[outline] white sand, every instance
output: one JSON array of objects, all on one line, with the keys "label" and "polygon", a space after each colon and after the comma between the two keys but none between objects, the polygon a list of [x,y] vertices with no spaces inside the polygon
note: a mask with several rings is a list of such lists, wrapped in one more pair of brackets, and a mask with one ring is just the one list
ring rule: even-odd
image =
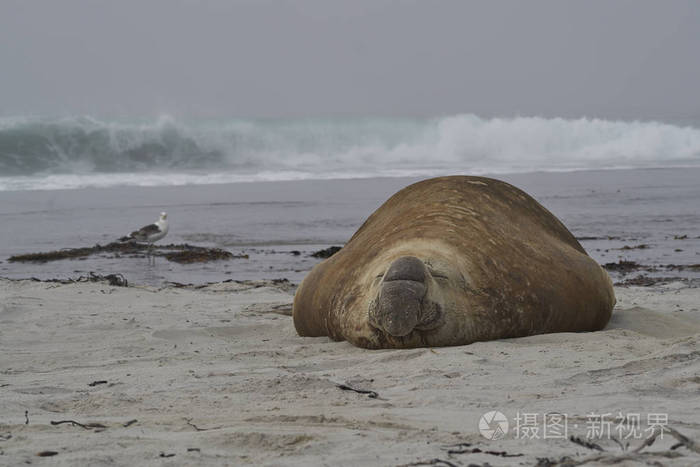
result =
[{"label": "white sand", "polygon": [[[504,439],[489,441],[478,433],[479,416],[490,410],[500,410],[512,423],[517,411],[531,413],[560,412],[568,415],[568,432],[585,438],[589,414],[642,413],[668,413],[668,425],[698,442],[700,433],[700,289],[671,284],[662,287],[617,289],[618,305],[609,329],[597,333],[544,335],[449,348],[384,351],[368,351],[324,338],[299,338],[288,314],[293,294],[276,286],[255,287],[231,283],[196,289],[115,288],[102,284],[60,284],[0,280],[0,465],[40,464],[55,465],[400,465],[442,459],[454,464],[533,465],[540,458],[560,459],[564,455],[579,460],[601,454],[564,439],[516,439],[511,431]],[[667,435],[635,456],[639,459],[671,465],[700,465],[700,456],[683,447],[669,451],[675,441]],[[506,458],[487,453],[447,453],[446,444],[471,443],[471,448],[525,455]],[[337,388],[337,382],[377,391],[378,399]],[[68,424],[52,426],[49,421],[68,420],[105,425],[105,429],[86,429]],[[614,441],[596,440],[611,457],[625,454]],[[681,456],[668,458],[645,454],[667,451]],[[59,453],[51,457],[37,457],[37,453],[49,450]],[[631,440],[631,450],[642,440]],[[108,383],[88,386],[99,379]],[[635,460],[616,465],[637,465]]]}]

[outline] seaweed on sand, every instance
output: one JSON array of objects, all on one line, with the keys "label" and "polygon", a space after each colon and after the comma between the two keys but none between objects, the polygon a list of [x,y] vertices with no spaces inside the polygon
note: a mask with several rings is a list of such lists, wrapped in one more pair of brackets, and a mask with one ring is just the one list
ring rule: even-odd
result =
[{"label": "seaweed on sand", "polygon": [[312,257],[321,258],[325,259],[330,257],[342,249],[342,247],[336,246],[330,246],[330,247],[315,252],[311,254]]},{"label": "seaweed on sand", "polygon": [[610,271],[617,271],[626,272],[635,270],[646,267],[633,261],[620,260],[616,263],[606,263],[602,265],[603,268]]},{"label": "seaweed on sand", "polygon": [[133,242],[114,242],[104,245],[97,244],[92,247],[73,248],[44,252],[16,255],[9,258],[9,262],[35,262],[42,263],[58,260],[84,258],[94,254],[107,253],[114,253],[116,257],[123,256],[139,257],[147,255],[162,256],[171,261],[184,264],[239,258],[247,259],[249,255],[234,255],[228,251],[217,248],[200,247],[187,244],[171,244],[154,246]]}]

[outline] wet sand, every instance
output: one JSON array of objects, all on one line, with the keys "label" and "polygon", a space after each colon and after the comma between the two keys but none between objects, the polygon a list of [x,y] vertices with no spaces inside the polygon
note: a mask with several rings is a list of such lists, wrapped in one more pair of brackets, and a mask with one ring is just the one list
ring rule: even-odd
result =
[{"label": "wet sand", "polygon": [[[0,277],[18,278],[73,278],[93,272],[100,274],[123,274],[131,284],[161,285],[168,281],[199,284],[230,279],[251,280],[285,278],[298,283],[319,260],[310,256],[313,252],[332,245],[342,246],[362,224],[369,215],[394,193],[418,179],[396,178],[249,183],[171,187],[123,187],[71,190],[0,192]],[[700,168],[686,169],[613,170],[558,173],[533,173],[496,176],[526,191],[561,220],[580,241],[588,253],[601,264],[627,259],[645,266],[634,274],[689,277],[685,271],[669,270],[666,265],[692,265],[700,263],[700,211]],[[224,249],[237,256],[248,255],[248,260],[239,259],[182,265],[167,261],[150,262],[146,259],[117,257],[113,254],[95,255],[86,258],[45,263],[12,263],[7,260],[13,255],[105,245],[141,226],[154,222],[161,211],[167,211],[171,231],[159,244],[182,243]],[[644,269],[658,268],[651,274]],[[623,279],[614,273],[614,281]]]}]

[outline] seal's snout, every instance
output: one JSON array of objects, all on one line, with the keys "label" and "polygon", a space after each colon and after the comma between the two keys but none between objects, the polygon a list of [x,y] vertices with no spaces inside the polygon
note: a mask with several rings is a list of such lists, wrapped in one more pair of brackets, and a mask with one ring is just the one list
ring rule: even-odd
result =
[{"label": "seal's snout", "polygon": [[403,256],[393,262],[387,271],[384,277],[384,282],[403,280],[425,283],[427,270],[423,262],[418,258],[411,256]]},{"label": "seal's snout", "polygon": [[427,291],[426,283],[427,270],[423,262],[417,258],[410,256],[404,256],[394,261],[385,274],[377,297],[370,306],[369,315],[371,325],[395,337],[405,336],[412,332],[419,322],[423,298]]}]

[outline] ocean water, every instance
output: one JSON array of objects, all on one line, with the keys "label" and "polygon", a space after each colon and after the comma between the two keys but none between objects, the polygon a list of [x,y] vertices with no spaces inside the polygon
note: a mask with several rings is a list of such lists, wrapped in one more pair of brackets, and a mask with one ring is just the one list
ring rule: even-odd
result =
[{"label": "ocean water", "polygon": [[[632,260],[658,268],[651,275],[693,276],[693,272],[660,267],[669,264],[691,265],[700,263],[700,129],[691,123],[524,118],[483,119],[470,114],[428,119],[239,120],[190,122],[164,117],[150,121],[106,121],[85,117],[63,118],[0,118],[0,276],[15,278],[35,277],[43,279],[77,277],[91,272],[124,274],[130,282],[157,285],[167,281],[198,283],[227,280],[286,278],[298,283],[317,261],[309,255],[319,249],[344,244],[374,209],[400,188],[425,177],[448,174],[482,174],[501,178],[527,191],[564,222],[594,258],[601,263]],[[158,257],[154,265],[144,258],[118,258],[108,255],[38,264],[9,263],[9,255],[104,244],[155,220],[161,211],[168,211],[171,230],[165,241],[219,247],[250,258],[182,266]]]},{"label": "ocean water", "polygon": [[549,119],[530,117],[484,119],[473,115],[457,115],[448,117],[419,119],[391,118],[187,121],[165,116],[151,120],[103,120],[87,117],[44,118],[32,117],[0,118],[0,191],[67,189],[119,186],[173,186],[239,182],[382,177],[421,177],[448,174],[496,174],[528,172],[700,166],[700,126],[687,121],[674,124],[651,121],[612,121],[596,119]]}]

